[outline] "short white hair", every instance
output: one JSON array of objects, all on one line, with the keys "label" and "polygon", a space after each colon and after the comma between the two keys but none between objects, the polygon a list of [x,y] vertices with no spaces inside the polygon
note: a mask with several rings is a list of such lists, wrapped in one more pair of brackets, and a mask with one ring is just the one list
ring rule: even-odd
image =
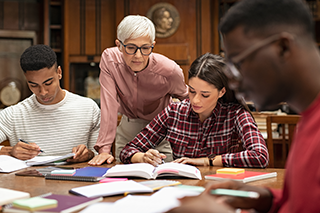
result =
[{"label": "short white hair", "polygon": [[145,36],[149,36],[151,43],[153,43],[155,39],[155,29],[154,25],[152,21],[146,17],[138,15],[128,15],[121,21],[117,28],[117,37],[120,41],[124,42],[128,39],[134,39]]}]

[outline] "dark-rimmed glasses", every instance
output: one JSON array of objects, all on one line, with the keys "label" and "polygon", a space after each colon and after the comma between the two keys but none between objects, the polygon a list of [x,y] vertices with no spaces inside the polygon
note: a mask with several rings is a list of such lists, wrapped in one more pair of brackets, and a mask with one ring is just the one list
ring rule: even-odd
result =
[{"label": "dark-rimmed glasses", "polygon": [[147,56],[151,54],[154,47],[153,45],[149,46],[151,45],[144,45],[140,47],[139,47],[134,44],[129,44],[125,45],[121,40],[119,40],[122,46],[123,45],[125,49],[125,51],[128,55],[132,55],[136,54],[137,50],[140,49],[141,54],[145,56]]},{"label": "dark-rimmed glasses", "polygon": [[225,74],[229,79],[229,80],[240,81],[242,78],[242,76],[240,72],[239,71],[241,62],[246,59],[249,55],[257,51],[261,48],[270,44],[281,38],[283,35],[283,33],[279,33],[281,34],[276,34],[266,38],[256,43],[250,47],[245,50],[241,53],[234,57],[232,57],[232,62],[231,60],[227,61],[227,65],[225,69],[223,70]]}]

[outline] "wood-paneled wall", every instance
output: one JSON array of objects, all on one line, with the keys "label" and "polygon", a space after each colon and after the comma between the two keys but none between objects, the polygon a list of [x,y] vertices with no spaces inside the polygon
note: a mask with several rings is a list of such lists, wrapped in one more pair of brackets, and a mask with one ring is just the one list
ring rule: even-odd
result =
[{"label": "wood-paneled wall", "polygon": [[0,0],[0,30],[18,30],[35,31],[37,35],[37,41],[42,44],[43,41],[43,6],[42,1],[36,0],[30,0],[26,1],[20,0]]},{"label": "wood-paneled wall", "polygon": [[106,48],[114,46],[114,42],[116,38],[116,30],[117,26],[126,15],[133,14],[137,14],[145,16],[150,8],[156,3],[165,2],[174,6],[180,14],[180,24],[176,32],[168,38],[156,38],[156,45],[153,51],[163,54],[177,62],[182,67],[187,83],[187,72],[193,60],[202,54],[209,52],[219,54],[219,41],[217,28],[218,22],[218,1],[214,0],[167,0],[163,1],[159,0],[64,0],[64,86],[69,89],[71,80],[69,75],[70,63],[99,62],[102,51]]},{"label": "wood-paneled wall", "polygon": [[[146,16],[149,9],[156,3],[168,3],[174,6],[180,14],[180,24],[176,32],[168,38],[156,38],[156,45],[154,51],[163,54],[176,61],[183,69],[187,82],[187,72],[192,61],[202,54],[209,52],[219,54],[218,16],[219,10],[219,0],[64,0],[63,3],[63,53],[62,51],[64,76],[63,81],[64,88],[69,89],[72,76],[70,76],[70,63],[80,63],[99,62],[102,51],[106,48],[114,46],[114,42],[116,38],[116,30],[117,26],[126,15],[133,14],[138,14]],[[38,43],[44,43],[44,24],[47,20],[43,13],[44,7],[42,0],[5,0],[0,2],[0,29],[17,30],[29,30],[36,32]]]}]

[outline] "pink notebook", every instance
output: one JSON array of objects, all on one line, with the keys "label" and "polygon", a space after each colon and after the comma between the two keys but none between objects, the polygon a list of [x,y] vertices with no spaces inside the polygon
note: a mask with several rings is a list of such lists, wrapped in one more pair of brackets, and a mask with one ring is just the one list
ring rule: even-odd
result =
[{"label": "pink notebook", "polygon": [[231,174],[217,174],[207,175],[206,174],[205,179],[214,180],[221,180],[230,179],[238,181],[241,181],[245,183],[249,182],[263,179],[276,177],[278,173],[274,172],[270,173],[266,172],[261,172],[245,171],[244,173],[235,175]]}]

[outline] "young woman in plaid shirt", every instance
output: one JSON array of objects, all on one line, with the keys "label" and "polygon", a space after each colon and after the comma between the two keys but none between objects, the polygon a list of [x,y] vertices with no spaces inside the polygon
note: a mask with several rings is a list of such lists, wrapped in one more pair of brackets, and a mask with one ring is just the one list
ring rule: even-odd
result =
[{"label": "young woman in plaid shirt", "polygon": [[[193,62],[189,71],[189,98],[179,103],[172,103],[159,114],[130,142],[126,145],[120,154],[120,158],[123,163],[134,163],[143,162],[158,166],[166,156],[154,149],[164,138],[170,142],[173,152],[174,162],[200,165],[234,167],[258,167],[265,168],[268,164],[269,156],[265,141],[260,133],[254,120],[247,108],[238,102],[233,92],[228,87],[228,80],[223,71],[226,67],[225,61],[222,57],[207,53],[198,58]],[[239,152],[239,147],[243,150]]]}]

